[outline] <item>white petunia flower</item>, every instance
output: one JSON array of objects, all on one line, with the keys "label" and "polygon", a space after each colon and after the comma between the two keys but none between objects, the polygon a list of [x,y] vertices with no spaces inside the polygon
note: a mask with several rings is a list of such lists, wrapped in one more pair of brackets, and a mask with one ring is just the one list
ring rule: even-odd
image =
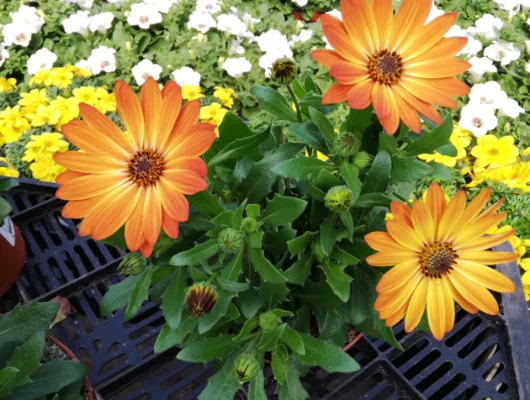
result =
[{"label": "white petunia flower", "polygon": [[245,73],[249,72],[252,67],[251,63],[244,57],[237,58],[229,58],[224,61],[222,68],[231,76],[235,78],[239,78]]},{"label": "white petunia flower", "polygon": [[87,60],[89,68],[93,75],[97,75],[103,72],[114,72],[116,69],[116,60],[114,54],[116,49],[109,48],[105,46],[100,46],[92,51],[90,55]]},{"label": "white petunia flower", "polygon": [[175,81],[181,86],[185,85],[200,86],[201,77],[200,73],[196,72],[190,67],[183,67],[172,72],[172,76]]},{"label": "white petunia flower", "polygon": [[485,57],[480,58],[475,56],[468,60],[471,65],[469,71],[471,75],[474,82],[480,81],[485,73],[493,73],[497,72],[497,68],[493,65],[493,61]]},{"label": "white petunia flower", "polygon": [[326,13],[327,14],[332,16],[342,21],[342,14],[340,10],[334,9]]},{"label": "white petunia flower", "polygon": [[474,27],[469,27],[468,30],[469,33],[474,36],[478,35],[483,37],[489,40],[498,39],[500,36],[500,31],[504,24],[501,19],[497,18],[490,14],[485,14],[478,20],[477,20]]},{"label": "white petunia flower", "polygon": [[497,5],[499,9],[503,10],[508,11],[510,16],[514,16],[520,11],[521,7],[519,0],[494,0]]},{"label": "white petunia flower", "polygon": [[490,106],[495,109],[499,109],[501,104],[503,104],[508,98],[507,94],[503,91],[499,83],[495,81],[491,81],[481,84],[477,84],[472,87],[469,95],[470,103],[479,104],[486,104]]},{"label": "white petunia flower", "polygon": [[131,69],[131,71],[138,85],[142,85],[150,76],[157,80],[159,79],[163,69],[160,65],[154,64],[151,60],[144,59],[141,61]]},{"label": "white petunia flower", "polygon": [[89,11],[77,11],[77,13],[71,15],[66,19],[64,19],[61,23],[63,26],[65,33],[69,34],[74,33],[78,33],[84,36],[88,36],[89,31],[88,29],[90,20],[89,19]]},{"label": "white petunia flower", "polygon": [[7,24],[3,27],[2,33],[4,37],[4,41],[7,46],[14,45],[12,44],[19,45],[25,47],[29,45],[33,33],[35,33],[35,29],[34,26],[28,24],[23,21],[20,21]]},{"label": "white petunia flower", "polygon": [[41,69],[50,70],[52,69],[53,65],[57,59],[57,55],[46,48],[42,48],[36,52],[28,59],[27,64],[28,74],[33,75],[40,71]]},{"label": "white petunia flower", "polygon": [[216,26],[216,22],[214,18],[208,13],[200,13],[194,11],[190,16],[190,18],[187,24],[188,29],[193,29],[197,30],[202,33],[206,33],[212,28]]},{"label": "white petunia flower", "polygon": [[220,11],[221,7],[218,0],[197,0],[196,9],[197,13],[205,13],[214,14]]},{"label": "white petunia flower", "polygon": [[526,112],[524,108],[523,108],[518,104],[516,100],[508,98],[504,101],[504,102],[500,104],[498,114],[500,116],[507,116],[511,118],[516,118],[521,114]]},{"label": "white petunia flower", "polygon": [[7,49],[5,49],[3,45],[0,45],[0,67],[2,66],[9,57],[9,53]]},{"label": "white petunia flower", "polygon": [[237,54],[239,55],[243,55],[245,52],[245,48],[241,45],[241,41],[236,39],[233,39],[231,43],[231,45],[228,52],[230,56],[231,55],[235,55]]},{"label": "white petunia flower", "polygon": [[161,13],[151,6],[143,3],[131,4],[131,10],[127,18],[128,23],[133,26],[137,26],[142,29],[149,29],[150,26],[162,22],[162,17]]},{"label": "white petunia flower", "polygon": [[90,65],[88,61],[83,59],[79,61],[75,64],[76,67],[88,70],[89,71],[91,71]]},{"label": "white petunia flower", "polygon": [[303,7],[307,5],[308,1],[309,0],[293,0],[291,1],[300,7]]},{"label": "white petunia flower", "polygon": [[297,43],[304,43],[311,39],[312,35],[313,35],[313,31],[308,29],[304,29],[300,31],[299,35],[293,35],[291,40],[288,44],[293,45]]},{"label": "white petunia flower", "polygon": [[489,58],[495,61],[499,61],[503,65],[505,66],[516,60],[520,57],[521,51],[512,43],[499,41],[495,41],[484,50],[484,55]]},{"label": "white petunia flower", "polygon": [[110,12],[103,13],[97,14],[89,17],[89,24],[88,29],[92,32],[100,31],[98,32],[105,34],[107,30],[111,28],[113,19],[114,19],[114,14]]},{"label": "white petunia flower", "polygon": [[255,24],[260,22],[261,20],[257,18],[255,18],[249,13],[245,13],[242,18],[243,21],[247,27],[247,29],[253,29],[253,28]]},{"label": "white petunia flower", "polygon": [[172,0],[143,0],[143,3],[155,9],[159,12],[164,14],[169,12],[169,10],[173,4],[174,4]]},{"label": "white petunia flower", "polygon": [[80,7],[86,9],[88,9],[92,7],[93,3],[94,0],[71,0],[72,3],[76,4]]},{"label": "white petunia flower", "polygon": [[442,15],[444,15],[444,11],[437,8],[434,4],[434,1],[431,9],[430,12],[425,22],[425,24],[427,24],[432,21],[438,17]]},{"label": "white petunia flower", "polygon": [[494,113],[494,111],[492,107],[486,104],[469,104],[463,107],[460,120],[458,123],[461,128],[468,130],[473,133],[477,137],[483,136],[488,133],[488,132],[497,128],[498,120]]},{"label": "white petunia flower", "polygon": [[262,34],[255,39],[261,51],[268,53],[269,52],[281,53],[287,57],[292,58],[292,52],[288,41],[286,36],[279,31],[274,29],[270,29],[270,30]]},{"label": "white petunia flower", "polygon": [[23,22],[35,28],[35,33],[41,29],[45,22],[43,18],[38,15],[36,8],[23,5],[15,12],[10,13],[11,19],[12,17],[13,22]]},{"label": "white petunia flower", "polygon": [[245,23],[239,19],[237,15],[231,14],[222,14],[217,17],[217,29],[230,35],[241,36],[245,36],[247,32],[247,27]]}]

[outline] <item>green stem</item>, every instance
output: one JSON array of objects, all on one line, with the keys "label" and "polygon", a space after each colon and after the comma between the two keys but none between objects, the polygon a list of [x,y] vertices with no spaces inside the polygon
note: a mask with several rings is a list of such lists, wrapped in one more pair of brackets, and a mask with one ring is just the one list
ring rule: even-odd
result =
[{"label": "green stem", "polygon": [[292,88],[291,84],[287,84],[289,85],[286,85],[289,92],[291,98],[295,105],[296,110],[297,114],[298,121],[301,122],[303,121],[302,116],[301,108],[299,104],[298,100]]}]

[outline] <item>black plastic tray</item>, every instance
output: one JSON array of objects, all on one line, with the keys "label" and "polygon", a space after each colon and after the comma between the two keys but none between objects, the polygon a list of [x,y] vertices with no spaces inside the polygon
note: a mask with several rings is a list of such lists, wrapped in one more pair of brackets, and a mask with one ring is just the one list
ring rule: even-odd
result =
[{"label": "black plastic tray", "polygon": [[[122,279],[115,271],[125,252],[77,235],[76,222],[60,217],[60,210],[64,203],[52,196],[58,186],[20,179],[21,185],[5,195],[14,208],[13,220],[20,228],[28,247],[27,261],[17,284],[1,300],[1,311],[6,311],[19,301],[48,300],[58,295],[68,297],[77,312],[56,327],[53,332],[88,366],[90,381],[107,400],[181,400],[196,399],[212,373],[212,367],[186,363],[176,359],[177,350],[170,350],[162,354],[153,353],[154,343],[163,323],[163,315],[155,303],[145,302],[139,314],[132,321],[124,322],[122,311],[103,318],[99,312],[99,304],[109,285]],[[356,374],[334,374],[315,368],[302,380],[311,400],[354,399],[459,399],[511,399],[530,400],[530,322],[522,291],[517,264],[511,263],[498,267],[516,282],[518,293],[500,296],[502,315],[494,318],[483,315],[470,315],[462,310],[457,311],[455,329],[440,343],[430,335],[420,332],[405,334],[402,324],[395,327],[395,334],[406,351],[400,352],[378,339],[363,337],[348,352],[364,367]],[[269,377],[267,390],[273,400],[274,385]],[[235,397],[246,400],[246,387]]]}]

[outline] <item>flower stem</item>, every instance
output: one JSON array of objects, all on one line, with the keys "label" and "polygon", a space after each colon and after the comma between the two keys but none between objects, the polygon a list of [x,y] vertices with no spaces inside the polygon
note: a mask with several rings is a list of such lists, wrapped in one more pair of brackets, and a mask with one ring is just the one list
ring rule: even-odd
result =
[{"label": "flower stem", "polygon": [[299,104],[298,100],[292,88],[291,84],[287,84],[289,85],[286,85],[289,92],[291,98],[295,105],[296,110],[297,114],[298,121],[301,122],[303,121],[302,116],[301,108]]}]

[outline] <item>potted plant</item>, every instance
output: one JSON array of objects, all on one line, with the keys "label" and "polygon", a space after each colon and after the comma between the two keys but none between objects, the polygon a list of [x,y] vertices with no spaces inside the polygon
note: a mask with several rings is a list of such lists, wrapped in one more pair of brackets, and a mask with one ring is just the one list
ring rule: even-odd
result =
[{"label": "potted plant", "polygon": [[[0,253],[2,257],[2,265],[0,268],[0,296],[4,294],[12,285],[16,280],[23,266],[26,254],[25,243],[18,228],[9,217],[12,210],[10,205],[4,198],[0,196]],[[0,192],[4,192],[19,184],[14,178],[0,176]],[[0,168],[8,166],[0,160]]]},{"label": "potted plant", "polygon": [[53,322],[64,319],[63,308],[56,302],[41,303],[35,302],[24,309],[19,305],[5,315],[0,317],[0,398],[12,400],[47,399],[60,399],[97,400],[97,396],[86,376],[87,370],[69,349],[57,339],[47,334]]}]

